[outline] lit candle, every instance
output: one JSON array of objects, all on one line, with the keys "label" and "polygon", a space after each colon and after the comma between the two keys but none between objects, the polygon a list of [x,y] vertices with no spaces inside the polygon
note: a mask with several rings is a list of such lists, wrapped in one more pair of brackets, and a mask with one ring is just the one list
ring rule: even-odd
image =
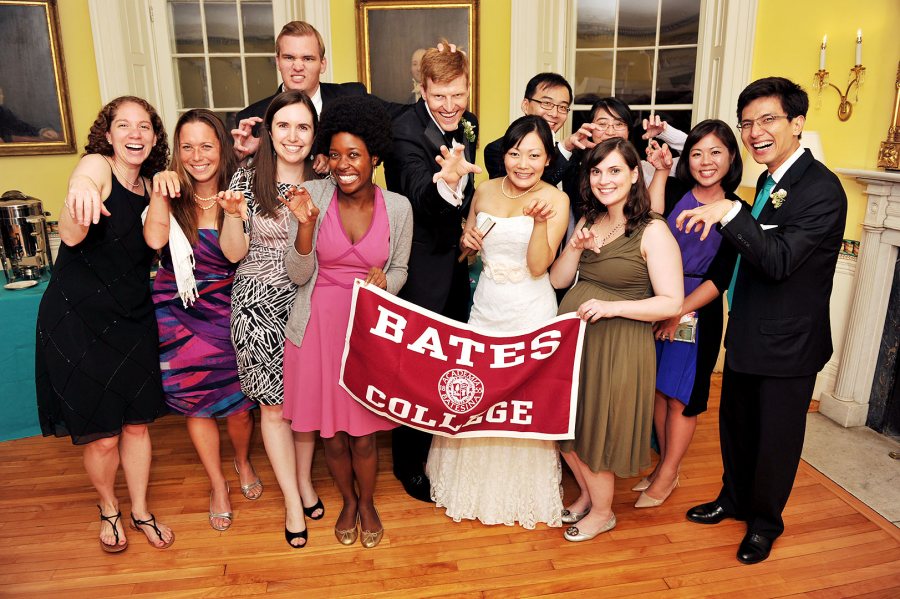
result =
[{"label": "lit candle", "polygon": [[827,35],[824,35],[823,38],[820,50],[819,65],[819,70],[823,71],[825,70],[826,56]]},{"label": "lit candle", "polygon": [[856,53],[855,57],[856,63],[855,61],[856,66],[861,65],[861,62],[862,34],[861,29],[858,29],[857,33],[856,44]]}]

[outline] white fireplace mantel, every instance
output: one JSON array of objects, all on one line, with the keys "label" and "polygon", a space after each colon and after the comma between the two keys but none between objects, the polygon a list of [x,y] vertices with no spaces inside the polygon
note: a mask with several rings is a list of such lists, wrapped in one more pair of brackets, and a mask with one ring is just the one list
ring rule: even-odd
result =
[{"label": "white fireplace mantel", "polygon": [[834,390],[820,394],[820,412],[845,427],[865,425],[894,271],[900,244],[900,172],[891,172],[837,169],[837,173],[853,178],[866,187],[867,201],[852,301]]}]

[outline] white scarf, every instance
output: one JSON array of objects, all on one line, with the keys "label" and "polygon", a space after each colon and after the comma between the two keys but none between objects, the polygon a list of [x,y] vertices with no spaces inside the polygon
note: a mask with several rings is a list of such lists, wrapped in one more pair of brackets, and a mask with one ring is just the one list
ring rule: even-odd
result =
[{"label": "white scarf", "polygon": [[[199,296],[194,274],[195,261],[191,245],[175,218],[170,211],[169,218],[169,237],[168,244],[177,286],[178,294],[182,300],[184,307],[188,308]],[[149,207],[142,212],[142,223],[145,222]]]}]

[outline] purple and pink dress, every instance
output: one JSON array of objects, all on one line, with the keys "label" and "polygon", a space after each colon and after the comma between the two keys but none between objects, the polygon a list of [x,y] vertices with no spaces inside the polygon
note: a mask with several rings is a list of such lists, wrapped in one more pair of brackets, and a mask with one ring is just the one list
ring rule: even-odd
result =
[{"label": "purple and pink dress", "polygon": [[220,249],[218,232],[214,229],[199,229],[199,240],[193,247],[195,261],[194,274],[199,295],[192,305],[185,309],[178,292],[167,245],[162,252],[161,263],[153,287],[153,297],[158,325],[160,346],[160,364],[166,403],[170,408],[187,416],[208,418],[225,417],[252,409],[256,405],[246,398],[240,387],[235,354],[230,335],[231,295],[234,276],[237,265],[230,262]]},{"label": "purple and pink dress", "polygon": [[351,243],[342,223],[336,193],[318,230],[315,249],[318,269],[310,302],[311,312],[300,348],[288,339],[285,343],[284,364],[284,394],[283,417],[291,421],[292,430],[300,432],[320,431],[322,438],[332,438],[337,432],[345,432],[352,436],[364,436],[378,431],[396,428],[396,424],[368,410],[351,397],[339,384],[344,339],[350,312],[354,279],[365,279],[373,266],[384,268],[389,256],[390,228],[382,193],[376,188],[373,216],[369,229],[355,244]]},{"label": "purple and pink dress", "polygon": [[[707,319],[699,317],[696,327],[696,343],[674,341],[656,341],[657,365],[657,377],[656,388],[667,396],[677,399],[686,406],[690,401],[697,376],[709,378],[710,372],[698,372],[698,349],[701,345],[701,335],[707,334],[711,339],[715,338],[716,347],[721,337],[721,319],[718,319],[718,331],[705,329]],[[680,231],[674,223],[681,211],[696,208],[701,204],[689,190],[672,208],[667,218],[667,223],[680,248],[684,274],[684,292],[685,298],[700,286],[721,245],[722,237],[713,227],[705,240],[700,241],[699,235]]]}]

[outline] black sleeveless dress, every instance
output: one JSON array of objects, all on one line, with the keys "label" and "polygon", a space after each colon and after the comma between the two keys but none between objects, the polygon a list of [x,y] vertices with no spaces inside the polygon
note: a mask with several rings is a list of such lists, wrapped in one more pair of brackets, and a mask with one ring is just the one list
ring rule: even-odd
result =
[{"label": "black sleeveless dress", "polygon": [[150,201],[146,188],[142,195],[127,191],[113,175],[111,192],[105,204],[112,216],[101,216],[99,224],[92,224],[84,240],[72,248],[63,243],[38,311],[36,354],[36,386],[39,420],[44,435],[71,436],[73,444],[85,444],[100,438],[118,435],[124,424],[147,424],[166,412],[160,377],[158,332],[151,295],[149,272],[154,253],[145,243],[142,231],[141,213]]}]

